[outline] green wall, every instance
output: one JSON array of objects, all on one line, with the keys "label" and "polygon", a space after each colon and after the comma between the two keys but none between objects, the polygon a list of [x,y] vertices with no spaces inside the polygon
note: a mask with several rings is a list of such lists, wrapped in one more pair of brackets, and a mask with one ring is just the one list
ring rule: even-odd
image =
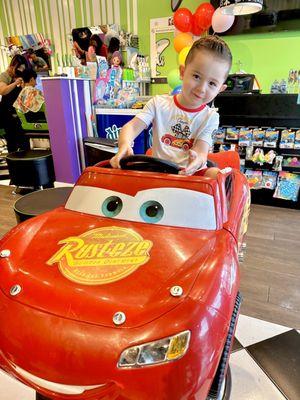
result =
[{"label": "green wall", "polygon": [[[119,22],[122,28],[127,30],[128,23],[131,31],[137,24],[140,43],[140,52],[147,55],[150,53],[150,39],[149,35],[150,19],[173,16],[169,0],[38,0],[0,0],[0,44],[4,44],[4,37],[13,35],[40,32],[51,38],[56,52],[69,55],[71,47],[67,36],[73,27],[93,24]],[[242,69],[257,76],[264,93],[268,93],[272,82],[276,79],[286,78],[290,69],[300,70],[300,31],[278,33],[232,36],[224,37],[232,50],[234,58],[232,72],[236,72],[238,68],[237,63],[240,59]],[[183,0],[181,7],[188,7],[193,13],[204,0]],[[171,90],[168,85],[152,85],[152,94],[167,92]],[[0,51],[0,71],[6,69],[8,59],[4,53]],[[168,57],[171,61],[168,66],[169,71],[177,67],[177,55],[174,50],[174,56]],[[173,51],[170,47],[169,52]]]},{"label": "green wall", "polygon": [[[269,93],[271,84],[276,79],[287,78],[289,69],[295,69],[300,70],[300,31],[285,32],[264,34],[243,35],[229,36],[224,38],[231,48],[233,55],[233,62],[232,73],[237,72],[238,68],[237,62],[242,61],[241,69],[249,73],[255,74],[261,86],[263,93]],[[148,0],[138,0],[138,26],[140,41],[142,45],[141,50],[144,54],[149,54],[149,26],[151,18],[156,18],[169,16],[173,14],[170,7],[170,1]],[[190,9],[193,12],[204,1],[184,0],[180,6]],[[152,94],[167,92],[171,89],[166,85],[153,85]],[[176,67],[175,63],[169,66],[170,70]]]}]

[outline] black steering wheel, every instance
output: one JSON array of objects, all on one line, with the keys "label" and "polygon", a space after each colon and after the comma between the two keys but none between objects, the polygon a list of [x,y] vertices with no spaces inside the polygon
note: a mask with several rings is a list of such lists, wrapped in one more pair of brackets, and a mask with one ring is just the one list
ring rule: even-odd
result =
[{"label": "black steering wheel", "polygon": [[176,174],[180,171],[180,167],[176,164],[172,162],[165,160],[153,157],[142,155],[130,155],[132,156],[125,157],[120,160],[121,169],[128,170],[147,171],[152,172],[156,172],[172,174]]}]

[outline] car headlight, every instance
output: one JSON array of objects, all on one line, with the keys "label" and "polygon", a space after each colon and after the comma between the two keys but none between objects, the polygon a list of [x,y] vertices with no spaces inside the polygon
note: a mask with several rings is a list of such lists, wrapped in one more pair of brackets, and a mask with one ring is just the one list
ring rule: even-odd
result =
[{"label": "car headlight", "polygon": [[150,365],[172,361],[181,358],[186,352],[189,346],[190,336],[190,331],[185,331],[175,335],[137,346],[131,347],[123,351],[120,357],[118,364],[118,368],[129,367],[136,367]]}]

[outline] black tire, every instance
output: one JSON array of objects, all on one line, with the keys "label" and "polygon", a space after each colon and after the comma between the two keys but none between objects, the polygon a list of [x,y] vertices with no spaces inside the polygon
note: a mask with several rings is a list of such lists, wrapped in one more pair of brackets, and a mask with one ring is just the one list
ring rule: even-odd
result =
[{"label": "black tire", "polygon": [[220,393],[219,392],[219,397],[211,396],[209,395],[206,400],[229,400],[230,398],[232,385],[231,370],[229,364],[227,370],[226,375],[224,381],[224,388],[222,385],[222,389]]},{"label": "black tire", "polygon": [[37,392],[36,395],[36,400],[52,400],[50,398],[46,397],[41,394]]},{"label": "black tire", "polygon": [[[208,395],[207,400],[222,400],[230,397],[221,397],[220,398],[224,379],[228,380],[230,375],[230,391],[231,389],[231,378],[230,369],[228,364],[228,360],[230,355],[232,345],[234,338],[234,334],[240,307],[241,305],[241,296],[238,292],[236,299],[235,304],[232,315],[229,329],[228,333],[224,347],[217,370],[217,371]],[[225,389],[224,396],[227,392],[226,387],[227,385],[225,383]]]}]

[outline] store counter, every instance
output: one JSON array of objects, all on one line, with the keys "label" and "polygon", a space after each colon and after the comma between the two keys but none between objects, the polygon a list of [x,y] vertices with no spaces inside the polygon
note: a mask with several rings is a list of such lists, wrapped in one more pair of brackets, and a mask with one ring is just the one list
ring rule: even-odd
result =
[{"label": "store counter", "polygon": [[[97,122],[97,132],[99,137],[105,138],[113,140],[117,140],[119,135],[120,129],[129,121],[142,110],[140,109],[118,109],[96,108],[95,106],[95,110]],[[152,125],[146,129],[135,139],[133,149],[135,154],[144,154],[148,148],[152,146]]]}]

